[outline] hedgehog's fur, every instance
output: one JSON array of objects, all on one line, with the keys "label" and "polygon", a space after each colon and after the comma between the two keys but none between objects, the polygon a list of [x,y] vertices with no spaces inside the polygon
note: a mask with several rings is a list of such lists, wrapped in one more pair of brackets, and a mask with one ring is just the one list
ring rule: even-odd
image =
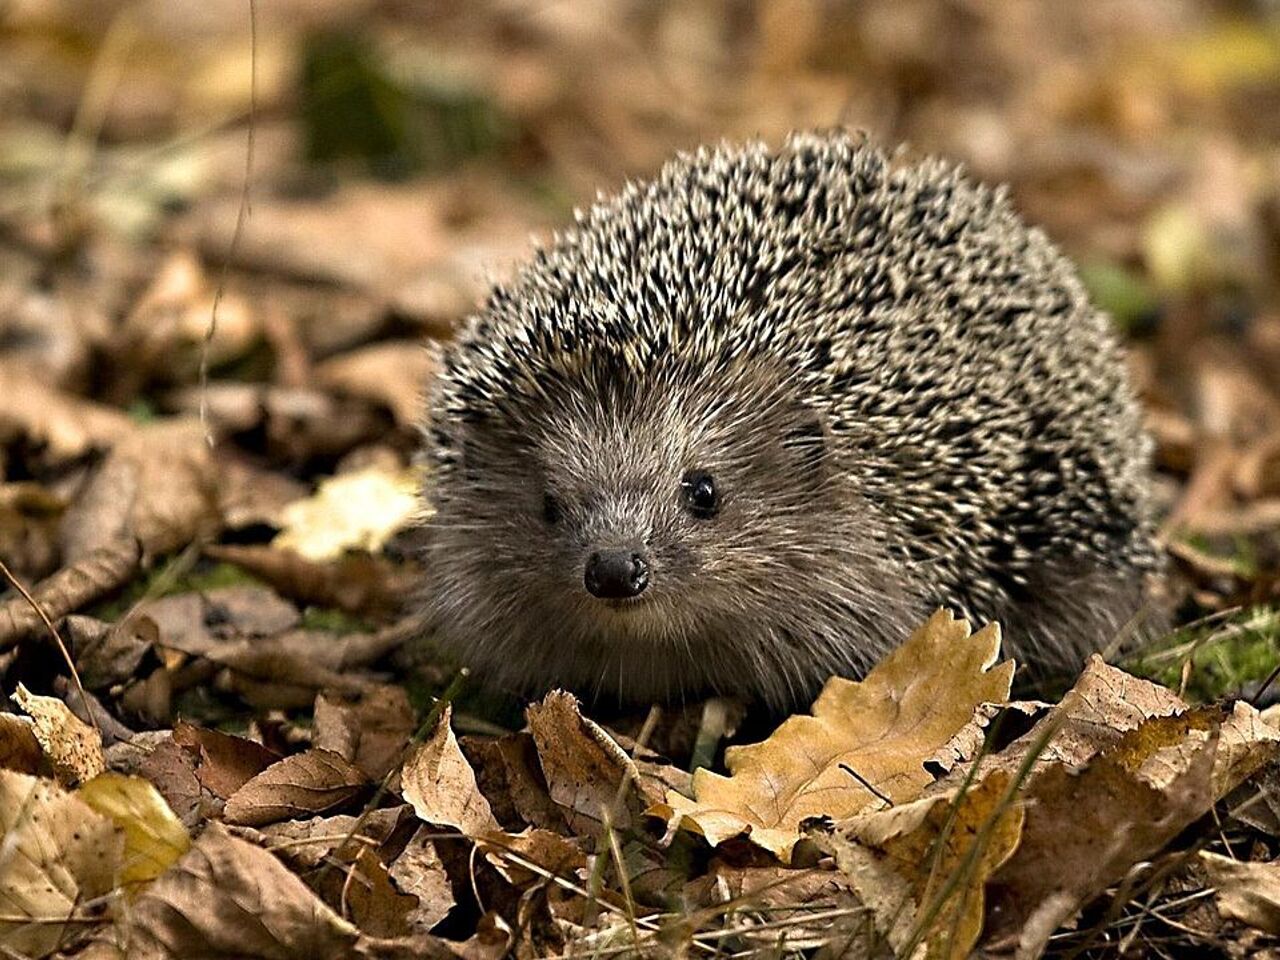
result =
[{"label": "hedgehog's fur", "polygon": [[[940,604],[1004,624],[1007,650],[1035,666],[1076,666],[1085,650],[1105,644],[1143,604],[1145,575],[1156,569],[1145,474],[1148,446],[1107,319],[1092,306],[1069,264],[1040,231],[1023,225],[1000,192],[974,185],[944,163],[899,166],[857,138],[835,134],[793,136],[779,152],[757,143],[678,156],[655,177],[601,200],[490,299],[443,355],[424,431],[432,465],[426,558],[428,605],[436,641],[494,683],[533,691],[560,685],[635,701],[717,690],[786,705],[810,695],[830,674],[859,675]],[[602,546],[644,550],[652,573],[650,588],[634,601],[603,602],[583,589],[584,558]],[[697,519],[681,504],[681,478],[692,468],[710,471],[723,501],[714,519]]]}]

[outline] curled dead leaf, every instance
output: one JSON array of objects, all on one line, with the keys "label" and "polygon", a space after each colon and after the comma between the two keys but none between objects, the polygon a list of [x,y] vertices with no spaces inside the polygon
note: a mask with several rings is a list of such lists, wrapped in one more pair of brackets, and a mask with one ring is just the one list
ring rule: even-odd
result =
[{"label": "curled dead leaf", "polygon": [[[132,578],[138,569],[141,554],[137,541],[130,538],[117,540],[102,546],[36,584],[31,590],[32,597],[50,620],[55,623],[63,617],[115,591]],[[45,629],[44,620],[24,597],[17,596],[0,603],[0,649]]]},{"label": "curled dead leaf", "polygon": [[402,795],[413,807],[419,818],[429,823],[451,827],[470,837],[477,837],[500,829],[487,800],[478,788],[474,771],[460,749],[450,724],[452,706],[446,706],[433,733],[408,756],[401,770]]},{"label": "curled dead leaf", "polygon": [[32,731],[59,781],[65,785],[72,786],[91,779],[105,770],[101,733],[81,720],[60,699],[32,694],[20,683],[12,698],[33,720]]},{"label": "curled dead leaf", "polygon": [[669,784],[663,779],[670,767],[663,764],[636,762],[612,736],[592,720],[583,716],[576,698],[563,691],[552,691],[540,703],[529,706],[526,715],[550,796],[564,812],[571,831],[580,834],[598,832],[608,815],[613,826],[622,829],[639,822],[643,811],[662,800]]}]

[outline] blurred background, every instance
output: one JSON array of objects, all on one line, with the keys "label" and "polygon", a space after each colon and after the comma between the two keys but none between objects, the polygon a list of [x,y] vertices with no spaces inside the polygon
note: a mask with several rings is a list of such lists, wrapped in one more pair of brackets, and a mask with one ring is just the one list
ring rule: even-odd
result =
[{"label": "blurred background", "polygon": [[[1159,479],[1186,622],[1219,615],[1232,627],[1189,628],[1150,668],[1208,694],[1256,684],[1277,661],[1280,542],[1280,3],[1263,0],[1095,0],[1086,4],[1014,0],[258,0],[254,19],[247,0],[0,0],[0,556],[32,580],[50,575],[74,553],[57,524],[76,499],[85,468],[130,429],[205,411],[224,466],[218,536],[250,543],[280,526],[260,500],[269,485],[279,504],[354,463],[410,462],[420,382],[430,374],[421,339],[446,336],[494,278],[579,205],[705,140],[760,136],[777,143],[792,128],[850,125],[886,145],[959,159],[979,179],[1008,183],[1019,207],[1073,255],[1094,295],[1126,337],[1158,445]],[[208,334],[209,388],[200,390],[201,346]]]}]

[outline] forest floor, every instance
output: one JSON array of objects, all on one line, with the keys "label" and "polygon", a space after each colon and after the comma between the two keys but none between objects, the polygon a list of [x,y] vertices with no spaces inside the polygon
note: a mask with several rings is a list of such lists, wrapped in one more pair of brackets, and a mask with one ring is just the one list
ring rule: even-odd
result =
[{"label": "forest floor", "polygon": [[[0,958],[774,956],[1280,956],[1280,681],[1280,13],[1263,1],[1119,0],[1103,4],[1000,4],[974,0],[398,3],[393,0],[16,1],[0,10]],[[1124,336],[1153,437],[1176,628],[1032,701],[1013,702],[997,634],[935,616],[863,682],[833,681],[811,715],[771,728],[723,699],[634,716],[598,716],[561,693],[527,704],[430,653],[407,597],[424,576],[411,548],[422,474],[415,457],[422,388],[433,374],[426,342],[448,338],[488,286],[600,190],[651,172],[677,148],[838,124],[866,130],[880,143],[961,160],[976,179],[1008,184],[1017,207],[1076,259],[1088,288]]]}]

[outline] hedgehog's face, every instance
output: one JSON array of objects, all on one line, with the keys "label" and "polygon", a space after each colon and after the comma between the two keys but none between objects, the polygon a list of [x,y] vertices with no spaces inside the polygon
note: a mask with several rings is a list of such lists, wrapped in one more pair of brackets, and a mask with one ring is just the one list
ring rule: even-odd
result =
[{"label": "hedgehog's face", "polygon": [[[451,441],[457,457],[434,490],[436,536],[428,559],[441,640],[486,675],[527,686],[617,689],[630,697],[668,696],[716,677],[715,686],[732,687],[733,673],[758,673],[763,660],[786,655],[786,645],[828,642],[814,620],[850,601],[832,575],[857,548],[856,513],[843,504],[822,421],[783,381],[749,369],[721,381],[649,375],[600,383],[570,381],[537,397],[536,409],[496,410],[481,420],[458,425]],[[765,654],[743,638],[767,625],[779,650]]]}]

